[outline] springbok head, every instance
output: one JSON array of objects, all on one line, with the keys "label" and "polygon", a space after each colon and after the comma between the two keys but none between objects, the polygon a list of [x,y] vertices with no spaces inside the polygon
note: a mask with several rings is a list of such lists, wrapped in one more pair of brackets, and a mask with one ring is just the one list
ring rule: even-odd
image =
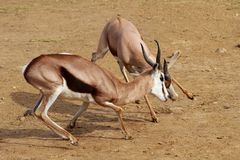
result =
[{"label": "springbok head", "polygon": [[152,66],[154,71],[152,75],[154,80],[154,84],[151,93],[156,96],[163,101],[165,101],[169,98],[172,100],[176,100],[178,96],[178,94],[176,93],[172,84],[172,81],[171,76],[168,70],[176,61],[180,54],[179,52],[176,52],[171,56],[166,59],[164,59],[164,62],[163,67],[160,61],[161,57],[161,52],[159,43],[155,39],[155,41],[157,45],[157,53],[156,62],[153,62],[147,55],[141,43],[141,46],[143,54],[143,55],[147,63],[151,66]]}]

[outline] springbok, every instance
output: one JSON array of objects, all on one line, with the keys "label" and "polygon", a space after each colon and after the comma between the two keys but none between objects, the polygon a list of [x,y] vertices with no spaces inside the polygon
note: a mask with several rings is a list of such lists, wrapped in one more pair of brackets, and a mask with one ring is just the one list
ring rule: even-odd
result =
[{"label": "springbok", "polygon": [[[150,68],[152,64],[150,66],[145,60],[141,53],[141,49],[139,43],[143,44],[147,54],[150,59],[153,59],[153,56],[144,42],[139,32],[135,26],[130,22],[123,18],[119,16],[111,20],[106,24],[101,34],[96,52],[93,52],[91,60],[92,62],[96,62],[97,59],[103,58],[109,49],[112,54],[117,60],[118,64],[126,82],[130,82],[127,75],[126,70],[133,76],[137,76],[144,72]],[[170,96],[169,99],[176,100],[178,96],[173,87],[172,82],[176,83],[177,86],[182,90],[184,94],[186,94],[188,98],[193,99],[193,95],[181,86],[177,81],[177,80],[172,77],[168,74],[169,75],[165,75],[165,83],[168,92]],[[176,51],[170,58],[166,58],[167,63],[169,68],[173,65],[180,55],[180,51]],[[144,98],[150,111],[151,116],[153,122],[158,122],[156,115],[152,107],[149,102],[147,95],[145,95]]]},{"label": "springbok", "polygon": [[113,109],[117,113],[122,132],[127,140],[132,138],[125,129],[122,118],[123,110],[121,106],[134,101],[142,97],[148,93],[150,93],[154,95],[162,101],[167,101],[169,95],[165,86],[165,75],[168,75],[168,65],[165,60],[164,63],[163,68],[161,68],[160,59],[160,51],[158,47],[158,54],[157,52],[156,62],[153,62],[146,53],[142,44],[141,45],[143,54],[146,61],[151,67],[140,75],[130,83],[124,83],[117,79],[112,73],[85,59],[76,55],[66,54],[54,54],[42,55],[32,60],[29,64],[24,67],[23,72],[24,77],[27,82],[40,91],[40,97],[35,106],[31,111],[27,110],[26,114],[32,113],[42,121],[48,127],[64,139],[69,139],[72,144],[77,144],[77,140],[73,135],[63,128],[58,125],[48,117],[48,111],[59,95],[69,98],[76,98],[81,99],[83,103],[80,110],[77,112],[72,121],[73,121],[83,112],[88,108],[89,103],[94,103],[104,107],[108,107]]}]

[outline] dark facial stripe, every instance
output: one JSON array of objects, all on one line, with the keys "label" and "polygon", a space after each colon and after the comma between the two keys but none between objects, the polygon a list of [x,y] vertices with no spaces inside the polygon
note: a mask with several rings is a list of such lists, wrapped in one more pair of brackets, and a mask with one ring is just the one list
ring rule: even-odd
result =
[{"label": "dark facial stripe", "polygon": [[61,71],[61,75],[65,78],[68,88],[75,92],[84,93],[92,93],[94,90],[95,89],[91,86],[85,83],[78,79],[73,75],[66,69],[65,68],[61,68],[60,73]]},{"label": "dark facial stripe", "polygon": [[169,99],[166,97],[166,94],[164,90],[164,85],[162,83],[162,91],[165,98],[165,99]]}]

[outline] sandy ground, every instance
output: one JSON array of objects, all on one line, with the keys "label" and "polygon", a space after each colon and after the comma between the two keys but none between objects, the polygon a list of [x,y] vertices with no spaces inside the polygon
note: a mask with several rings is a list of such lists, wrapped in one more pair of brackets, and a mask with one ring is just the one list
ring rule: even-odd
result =
[{"label": "sandy ground", "polygon": [[[90,0],[86,1],[68,0],[0,0],[0,129],[0,159],[29,159],[33,160],[44,159],[64,159],[68,160],[91,159],[104,160],[121,159],[144,159],[169,160],[174,159],[185,160],[201,160],[206,159],[215,160],[237,160],[240,156],[240,84],[240,48],[236,46],[240,43],[240,2],[236,0],[213,0],[207,1],[169,0],[141,0],[137,1],[125,0],[106,0],[102,1]],[[21,74],[21,67],[34,57],[44,53],[70,52],[87,58],[91,58],[91,53],[95,51],[100,34],[106,22],[118,14],[128,19],[136,25],[152,52],[156,50],[153,40],[158,39],[161,43],[163,56],[167,56],[177,49],[181,50],[182,56],[170,71],[172,75],[197,96],[194,101],[187,99],[178,88],[179,99],[174,102],[169,101],[165,103],[161,102],[154,97],[150,97],[151,102],[154,106],[160,121],[156,124],[151,122],[147,107],[142,99],[140,105],[134,104],[125,105],[124,119],[128,130],[134,138],[133,140],[124,140],[119,128],[116,115],[112,110],[92,105],[78,121],[77,126],[72,132],[79,140],[79,146],[73,146],[67,141],[63,141],[34,117],[20,118],[27,109],[33,107],[39,93],[25,82]],[[52,119],[62,126],[66,126],[81,102],[59,99],[51,109],[49,114]],[[116,62],[109,53],[105,58],[96,62],[101,66],[108,69],[123,80]],[[219,47],[228,50],[224,53],[215,52]]]}]

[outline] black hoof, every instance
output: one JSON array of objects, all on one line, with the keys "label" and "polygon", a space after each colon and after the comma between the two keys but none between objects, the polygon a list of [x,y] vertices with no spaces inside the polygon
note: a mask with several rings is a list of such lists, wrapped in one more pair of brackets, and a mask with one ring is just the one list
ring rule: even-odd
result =
[{"label": "black hoof", "polygon": [[158,123],[158,121],[159,123],[158,118],[152,118],[152,122],[154,123]]},{"label": "black hoof", "polygon": [[140,100],[136,100],[135,102],[136,104],[140,104]]},{"label": "black hoof", "polygon": [[32,110],[27,110],[24,114],[23,116],[25,117],[29,116],[33,116],[34,114]]}]

